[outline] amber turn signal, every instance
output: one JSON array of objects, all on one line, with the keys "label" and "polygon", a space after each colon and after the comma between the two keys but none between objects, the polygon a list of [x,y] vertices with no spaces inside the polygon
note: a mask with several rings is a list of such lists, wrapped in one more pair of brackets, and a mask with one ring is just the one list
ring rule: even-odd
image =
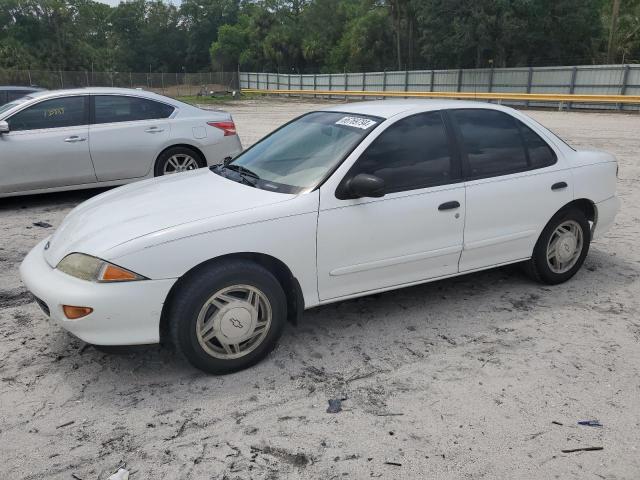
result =
[{"label": "amber turn signal", "polygon": [[89,307],[83,307],[75,306],[63,305],[63,311],[65,315],[68,319],[73,320],[81,318],[86,316],[92,313],[93,309]]},{"label": "amber turn signal", "polygon": [[117,266],[113,265],[107,264],[102,273],[100,277],[100,281],[109,282],[125,281],[129,281],[138,279],[138,276],[132,272]]}]

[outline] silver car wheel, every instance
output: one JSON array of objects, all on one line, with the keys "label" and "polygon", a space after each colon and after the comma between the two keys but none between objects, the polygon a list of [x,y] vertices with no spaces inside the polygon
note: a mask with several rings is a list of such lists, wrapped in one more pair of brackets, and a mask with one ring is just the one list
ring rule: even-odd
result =
[{"label": "silver car wheel", "polygon": [[272,322],[272,311],[270,302],[264,293],[256,287],[245,285],[234,285],[218,291],[206,301],[199,313],[196,325],[196,331],[198,342],[205,352],[213,357],[227,360],[240,358],[255,350],[266,337]]},{"label": "silver car wheel", "polygon": [[177,154],[168,158],[164,165],[163,171],[163,175],[178,173],[197,169],[199,166],[196,160],[191,156],[187,154]]},{"label": "silver car wheel", "polygon": [[550,237],[547,247],[547,262],[549,267],[553,273],[560,274],[567,273],[577,262],[583,249],[584,239],[583,229],[577,221],[569,220],[560,224],[554,231]]}]

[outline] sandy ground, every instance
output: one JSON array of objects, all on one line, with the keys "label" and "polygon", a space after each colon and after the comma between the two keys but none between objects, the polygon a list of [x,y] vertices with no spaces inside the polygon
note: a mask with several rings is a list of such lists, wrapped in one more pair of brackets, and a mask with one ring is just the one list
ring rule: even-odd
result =
[{"label": "sandy ground", "polygon": [[[613,231],[594,244],[582,271],[569,283],[551,288],[530,282],[514,266],[336,304],[307,312],[299,327],[288,327],[277,350],[253,369],[225,377],[206,376],[157,347],[140,347],[121,355],[105,355],[48,323],[19,281],[17,267],[29,249],[53,230],[32,225],[44,221],[56,227],[71,208],[97,191],[0,200],[0,479],[104,479],[123,464],[133,473],[132,479],[443,478],[631,479],[640,477],[640,292],[638,279],[640,270],[640,167],[638,161],[640,122],[639,115],[538,112],[529,113],[579,147],[590,146],[615,152],[620,162],[619,192],[624,206]],[[279,101],[251,101],[226,107],[233,113],[245,146],[295,115],[316,108],[317,104]],[[345,398],[341,413],[326,413],[328,399]],[[594,446],[604,450],[563,454],[562,449]],[[577,420],[599,419],[604,427],[577,426]]]}]

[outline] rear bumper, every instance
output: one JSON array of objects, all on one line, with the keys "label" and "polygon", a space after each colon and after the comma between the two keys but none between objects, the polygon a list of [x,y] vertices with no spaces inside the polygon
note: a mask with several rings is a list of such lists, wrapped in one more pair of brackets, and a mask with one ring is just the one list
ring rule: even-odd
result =
[{"label": "rear bumper", "polygon": [[616,215],[620,211],[621,203],[618,197],[615,196],[601,202],[595,204],[596,212],[596,220],[592,234],[592,238],[598,238],[608,231],[614,223]]},{"label": "rear bumper", "polygon": [[[22,280],[31,293],[36,296],[41,307],[44,311],[48,309],[50,319],[79,338],[89,343],[99,345],[127,345],[159,343],[159,325],[162,308],[167,295],[175,280],[148,280],[115,284],[95,283],[74,278],[49,266],[44,257],[44,248],[45,240],[32,249],[20,266],[20,273]],[[92,313],[78,320],[67,320],[62,310],[62,305],[84,306],[94,308]]]}]

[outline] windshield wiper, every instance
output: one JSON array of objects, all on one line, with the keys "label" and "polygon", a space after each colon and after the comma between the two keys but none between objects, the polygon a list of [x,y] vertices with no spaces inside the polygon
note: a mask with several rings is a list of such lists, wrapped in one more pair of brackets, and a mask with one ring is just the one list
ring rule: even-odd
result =
[{"label": "windshield wiper", "polygon": [[256,186],[257,182],[261,178],[256,173],[247,168],[240,165],[230,164],[225,165],[220,165],[216,166],[216,170],[220,171],[227,169],[234,172],[238,174],[243,182],[248,185],[254,187]]},{"label": "windshield wiper", "polygon": [[260,176],[251,170],[243,166],[235,164],[226,164],[228,165],[223,165],[223,168],[231,170],[241,174],[246,175],[257,180],[260,180]]}]

